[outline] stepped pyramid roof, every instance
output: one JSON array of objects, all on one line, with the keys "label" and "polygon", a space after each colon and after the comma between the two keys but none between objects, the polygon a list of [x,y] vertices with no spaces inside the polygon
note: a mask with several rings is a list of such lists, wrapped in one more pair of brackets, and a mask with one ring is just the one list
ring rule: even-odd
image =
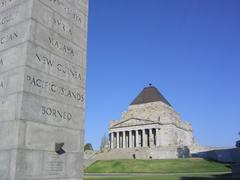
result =
[{"label": "stepped pyramid roof", "polygon": [[150,84],[150,86],[149,87],[145,87],[141,92],[133,101],[130,105],[135,105],[148,103],[152,102],[156,102],[160,101],[172,107],[172,106],[167,100],[159,91],[158,89]]}]

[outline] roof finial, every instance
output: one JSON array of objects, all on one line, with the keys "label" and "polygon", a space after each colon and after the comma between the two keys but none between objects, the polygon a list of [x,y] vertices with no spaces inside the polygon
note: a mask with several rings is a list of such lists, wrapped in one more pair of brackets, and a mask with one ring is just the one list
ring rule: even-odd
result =
[{"label": "roof finial", "polygon": [[152,83],[149,83],[150,88],[152,85]]}]

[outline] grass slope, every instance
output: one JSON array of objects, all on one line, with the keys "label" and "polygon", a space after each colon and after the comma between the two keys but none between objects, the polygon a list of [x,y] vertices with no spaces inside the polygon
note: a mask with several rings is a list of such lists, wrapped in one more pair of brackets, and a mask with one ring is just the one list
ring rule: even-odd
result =
[{"label": "grass slope", "polygon": [[209,161],[202,159],[173,159],[171,160],[120,160],[102,161],[98,161],[93,164],[87,168],[85,169],[85,173],[179,173],[212,172],[230,172],[230,170],[227,166],[227,165],[211,161]]},{"label": "grass slope", "polygon": [[215,179],[220,180],[239,180],[239,178],[230,177],[232,176],[230,175],[188,175],[184,176],[174,175],[162,175],[160,176],[148,176],[130,177],[95,177],[97,178],[91,177],[85,177],[84,180],[211,180]]}]

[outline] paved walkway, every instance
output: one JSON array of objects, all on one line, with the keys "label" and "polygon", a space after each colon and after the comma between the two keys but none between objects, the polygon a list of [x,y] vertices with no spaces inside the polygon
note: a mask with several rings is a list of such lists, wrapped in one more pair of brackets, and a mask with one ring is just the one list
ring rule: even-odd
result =
[{"label": "paved walkway", "polygon": [[200,172],[198,173],[85,173],[84,176],[87,177],[133,177],[138,176],[136,177],[143,176],[166,176],[170,175],[168,176],[177,175],[181,176],[190,175],[217,175],[228,174],[231,172]]}]

